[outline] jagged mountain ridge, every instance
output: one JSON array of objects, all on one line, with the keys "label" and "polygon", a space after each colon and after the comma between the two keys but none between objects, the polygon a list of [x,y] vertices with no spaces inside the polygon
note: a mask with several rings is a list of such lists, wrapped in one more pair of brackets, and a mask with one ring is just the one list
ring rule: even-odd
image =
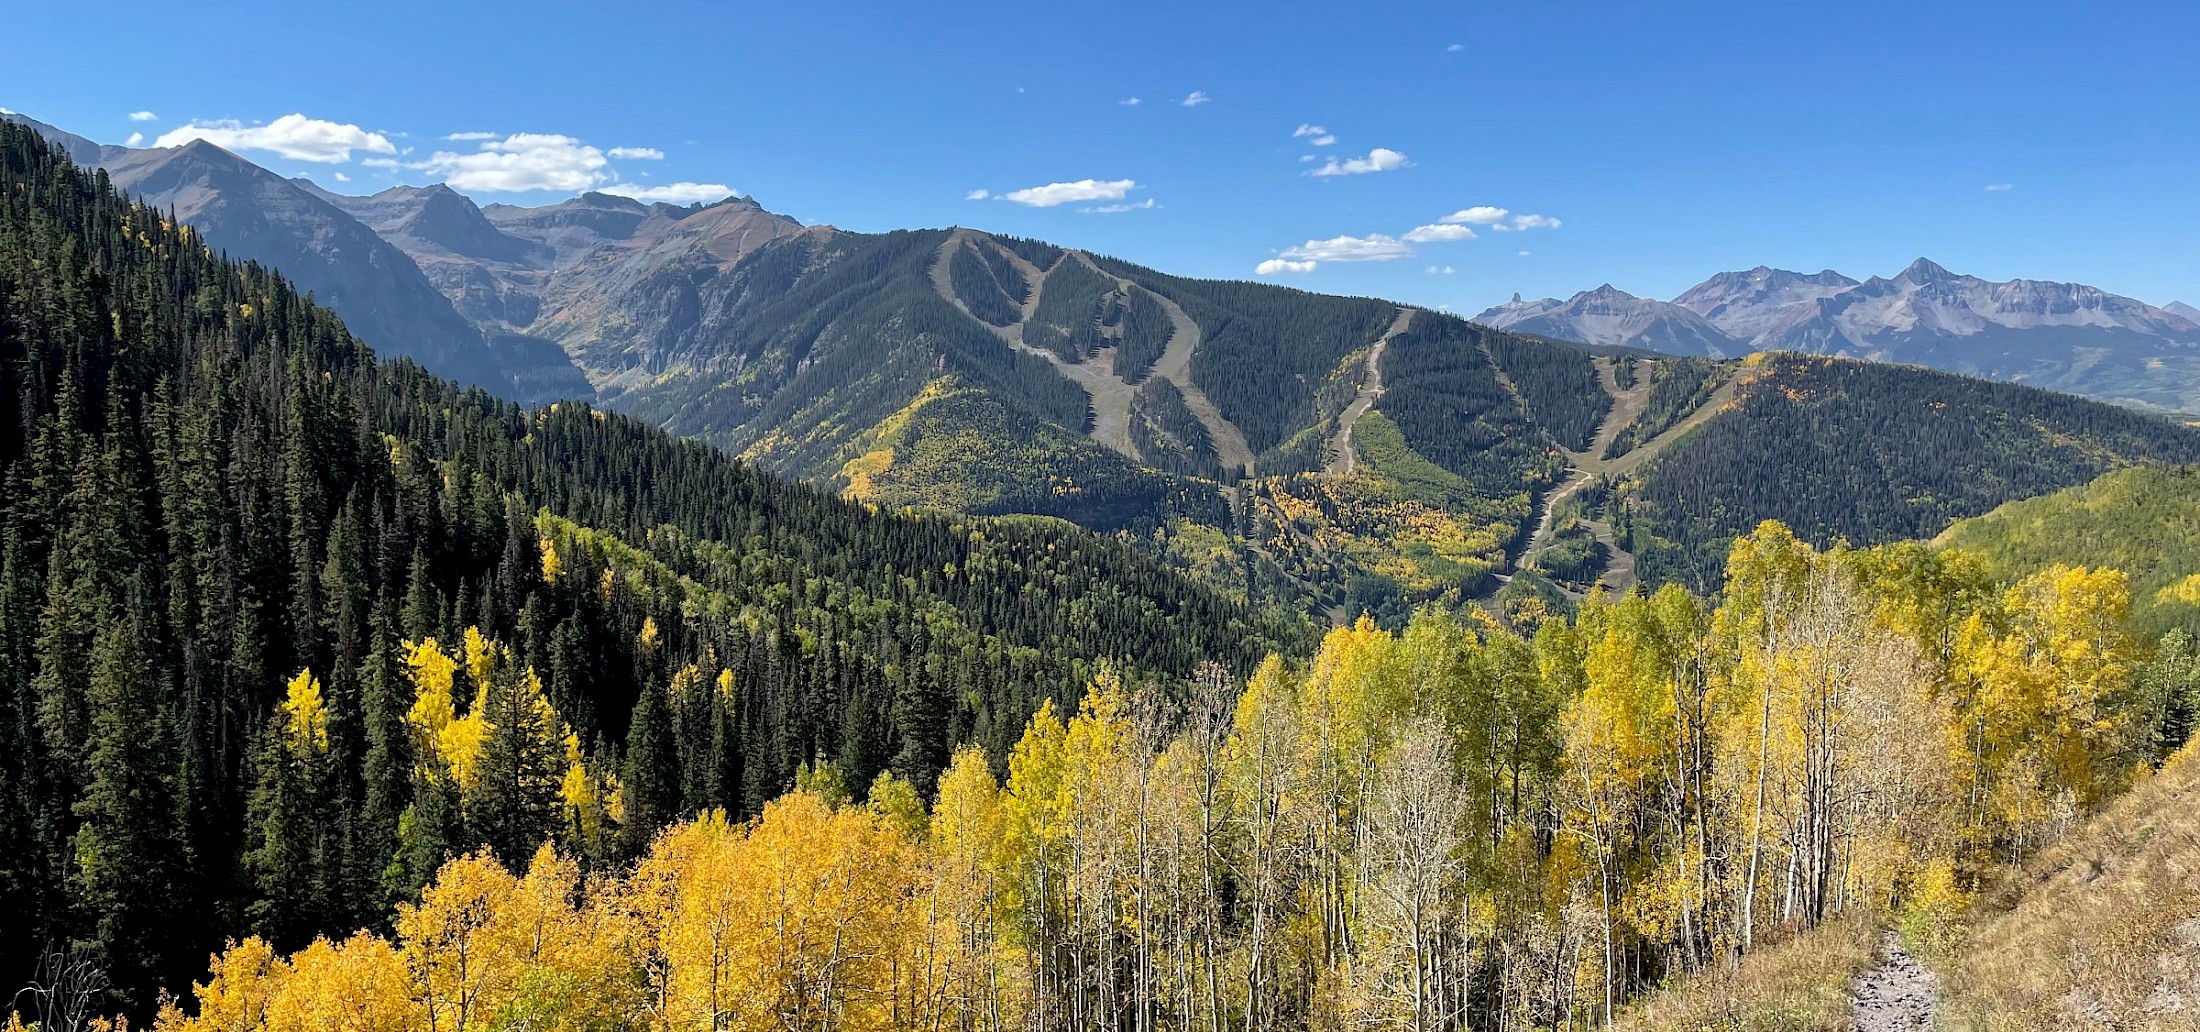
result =
[{"label": "jagged mountain ridge", "polygon": [[435,372],[487,387],[500,394],[527,401],[582,396],[589,390],[577,370],[553,347],[506,335],[488,335],[455,309],[406,252],[332,203],[333,194],[278,175],[211,143],[196,140],[176,147],[147,149],[100,145],[20,115],[6,115],[55,143],[80,165],[104,170],[115,187],[144,203],[170,210],[200,233],[210,247],[275,268],[341,315],[357,335],[391,354],[408,356]]},{"label": "jagged mountain ridge", "polygon": [[1634,346],[1675,353],[1729,357],[1761,351],[1786,350],[1910,363],[2073,392],[2113,401],[2171,410],[2200,409],[2200,312],[2178,303],[2157,307],[2088,285],[2024,279],[1997,282],[1955,273],[1922,257],[1895,276],[1856,280],[1829,269],[1810,275],[1765,267],[1717,274],[1669,301],[1637,297],[1606,285],[1565,300],[1515,301],[1484,311],[1476,319],[1486,325],[1589,343]]}]

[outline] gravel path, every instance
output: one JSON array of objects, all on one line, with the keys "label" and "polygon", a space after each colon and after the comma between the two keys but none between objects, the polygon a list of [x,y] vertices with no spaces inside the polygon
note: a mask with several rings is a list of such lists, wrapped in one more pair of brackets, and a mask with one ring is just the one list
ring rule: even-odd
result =
[{"label": "gravel path", "polygon": [[1880,964],[1857,977],[1852,1004],[1855,1032],[1908,1032],[1932,1029],[1937,989],[1936,979],[1914,959],[1894,934],[1890,933],[1883,942]]}]

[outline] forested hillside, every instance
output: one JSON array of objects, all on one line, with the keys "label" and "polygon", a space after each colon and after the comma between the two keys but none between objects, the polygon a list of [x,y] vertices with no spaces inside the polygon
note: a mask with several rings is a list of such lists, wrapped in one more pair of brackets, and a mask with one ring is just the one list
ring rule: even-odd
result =
[{"label": "forested hillside", "polygon": [[1763,519],[1778,519],[1820,546],[1843,540],[1860,545],[1936,535],[1955,519],[1978,515],[2004,502],[2078,485],[2114,468],[2139,463],[2200,462],[2200,430],[2116,406],[2043,391],[1904,366],[1770,353],[1751,357],[1738,373],[1735,401],[1688,438],[1646,464],[1623,492],[1622,519],[1648,582],[1674,578],[1703,591],[1715,586],[1728,543]]},{"label": "forested hillside", "polygon": [[496,1023],[608,1028],[725,1027],[1042,1029],[1593,1028],[1661,984],[1708,982],[1766,959],[1834,974],[1830,1019],[1776,996],[1747,1011],[1695,1009],[1687,1027],[1839,1028],[1848,951],[1810,952],[1881,921],[1944,927],[2010,863],[2048,851],[2074,817],[2113,797],[2162,755],[2149,659],[2123,629],[2121,573],[2053,567],[2004,586],[1921,546],[1820,553],[1771,523],[1735,546],[1725,597],[1714,606],[1675,588],[1587,607],[1523,640],[1481,619],[1424,612],[1396,636],[1366,623],[1333,631],[1306,665],[1271,658],[1243,682],[1212,677],[1176,699],[1129,688],[1103,669],[1078,707],[1036,713],[1002,768],[974,750],[957,752],[928,803],[915,785],[883,777],[864,791],[815,775],[746,824],[709,815],[661,834],[631,870],[588,880],[570,855],[544,847],[522,868],[485,853],[450,862],[387,933],[322,940],[294,954],[257,937],[228,948],[192,999],[162,1013],[162,1030],[274,1029],[334,1020],[372,1031]]},{"label": "forested hillside", "polygon": [[273,271],[225,261],[159,210],[131,205],[25,129],[0,124],[0,422],[6,502],[0,528],[0,970],[26,972],[43,949],[74,950],[113,980],[113,1003],[148,1008],[155,986],[182,987],[224,937],[256,932],[285,949],[388,919],[449,857],[481,848],[520,865],[546,837],[590,869],[639,854],[667,823],[708,809],[751,815],[811,766],[865,786],[883,772],[929,787],[959,745],[1003,757],[1035,710],[1072,706],[1104,660],[1133,684],[1188,678],[1205,663],[1239,671],[1299,639],[1113,541],[1053,522],[889,515],[745,468],[709,447],[576,404],[528,412],[399,364],[384,364]]},{"label": "forested hillside", "polygon": [[1997,577],[2054,563],[2113,566],[2131,575],[2135,625],[2147,633],[2200,632],[2200,469],[2141,467],[2110,472],[2086,484],[2038,497],[2005,504],[1983,515],[1955,523],[1935,538],[1934,545],[1978,556]]}]

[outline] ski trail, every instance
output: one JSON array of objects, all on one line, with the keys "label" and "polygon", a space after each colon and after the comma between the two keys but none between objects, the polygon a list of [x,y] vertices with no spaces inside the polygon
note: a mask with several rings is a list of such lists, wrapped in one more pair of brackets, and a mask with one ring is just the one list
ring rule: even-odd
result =
[{"label": "ski trail", "polygon": [[[1142,460],[1129,435],[1129,410],[1134,389],[1095,362],[1067,363],[1050,351],[1029,346],[1023,339],[1024,328],[1035,313],[1048,274],[1005,247],[1002,252],[1031,285],[1016,324],[1005,328],[977,320],[1018,351],[1044,358],[1063,374],[1085,390],[1089,398],[1092,423],[1088,436],[1109,448],[1135,461]],[[968,314],[968,307],[954,293],[948,265],[956,250],[966,245],[973,234],[968,229],[954,229],[936,255],[929,273],[937,294]]]},{"label": "ski trail", "polygon": [[1415,309],[1401,308],[1393,323],[1384,334],[1373,343],[1366,361],[1366,374],[1357,397],[1340,416],[1340,427],[1331,447],[1332,459],[1325,471],[1331,475],[1346,475],[1355,471],[1357,462],[1351,440],[1353,430],[1359,420],[1368,412],[1384,389],[1379,362],[1384,349],[1393,338],[1407,331],[1415,314]]},{"label": "ski trail", "polygon": [[[1202,330],[1175,301],[1157,292],[1147,290],[1147,294],[1162,305],[1172,321],[1171,336],[1161,357],[1156,360],[1149,375],[1159,375],[1177,387],[1188,408],[1206,429],[1217,458],[1224,467],[1249,471],[1255,458],[1241,430],[1220,413],[1219,409],[1189,376],[1189,362],[1202,341]],[[1106,273],[1085,252],[1070,252],[1095,272],[1116,283],[1119,290],[1127,292],[1136,285],[1134,281]]]}]

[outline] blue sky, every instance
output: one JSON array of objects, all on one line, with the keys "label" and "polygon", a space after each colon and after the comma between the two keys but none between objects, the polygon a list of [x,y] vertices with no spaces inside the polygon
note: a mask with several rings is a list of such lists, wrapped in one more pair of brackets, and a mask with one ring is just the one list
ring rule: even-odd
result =
[{"label": "blue sky", "polygon": [[[1718,270],[1758,265],[1890,275],[1919,254],[1976,275],[2079,280],[2155,303],[2200,300],[2200,18],[2193,4],[1506,4],[773,4],[768,6],[445,3],[231,5],[17,4],[0,39],[0,104],[104,142],[153,141],[190,123],[243,126],[253,160],[351,194],[458,175],[481,202],[550,203],[584,184],[724,184],[799,219],[861,230],[960,224],[1053,240],[1191,275],[1249,277],[1266,261],[1275,280],[1326,292],[1373,294],[1471,313],[1513,294],[1561,296],[1602,283],[1665,298]],[[295,113],[310,121],[278,133],[265,127]]]}]

